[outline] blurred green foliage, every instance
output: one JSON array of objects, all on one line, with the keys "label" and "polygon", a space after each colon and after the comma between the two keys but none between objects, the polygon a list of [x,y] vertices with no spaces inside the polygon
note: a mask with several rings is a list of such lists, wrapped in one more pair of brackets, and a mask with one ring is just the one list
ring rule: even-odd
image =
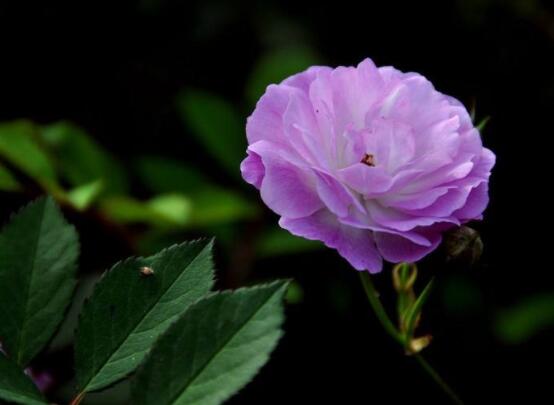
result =
[{"label": "blurred green foliage", "polygon": [[538,295],[531,296],[510,308],[500,311],[495,320],[494,327],[497,337],[506,343],[513,344],[519,344],[528,340],[541,332],[554,327],[554,294],[550,293],[546,293]]},{"label": "blurred green foliage", "polygon": [[194,90],[188,90],[178,96],[177,104],[183,120],[200,144],[204,146],[218,164],[232,175],[237,176],[239,172],[239,165],[244,156],[246,145],[244,130],[244,123],[240,116],[235,110],[232,104],[217,96],[204,91]]},{"label": "blurred green foliage", "polygon": [[[209,164],[220,168],[229,180],[225,185],[216,182],[198,168],[183,160],[153,155],[130,156],[130,168],[94,140],[94,136],[71,122],[63,121],[40,125],[24,120],[0,123],[0,192],[35,192],[39,189],[51,194],[61,203],[78,211],[95,210],[104,220],[125,226],[138,225],[140,230],[133,235],[134,245],[141,253],[149,253],[170,242],[176,242],[184,238],[183,232],[217,235],[225,247],[246,238],[250,228],[255,230],[248,247],[258,259],[316,249],[322,244],[295,237],[275,225],[273,220],[266,222],[259,199],[254,192],[244,193],[239,167],[246,150],[245,117],[269,84],[279,82],[288,76],[317,63],[316,53],[308,47],[296,45],[269,50],[256,64],[245,86],[245,101],[238,103],[229,101],[216,94],[200,89],[183,89],[177,96],[175,105],[184,125],[183,130],[213,159]],[[256,223],[256,226],[244,227],[244,223]]]},{"label": "blurred green foliage", "polygon": [[39,131],[38,127],[27,121],[22,120],[0,124],[0,157],[18,170],[24,175],[35,181],[46,190],[51,192],[56,195],[59,194],[59,186],[57,182],[54,165],[47,152],[40,144]]},{"label": "blurred green foliage", "polygon": [[0,190],[5,191],[19,191],[21,186],[20,185],[15,178],[8,169],[4,166],[0,164]]},{"label": "blurred green foliage", "polygon": [[128,190],[128,182],[126,173],[119,162],[105,150],[98,145],[84,130],[68,122],[58,122],[42,128],[39,133],[45,145],[50,152],[58,173],[66,182],[75,187],[81,186],[101,179],[103,184],[103,190],[105,194],[122,194]]},{"label": "blurred green foliage", "polygon": [[450,313],[458,315],[473,313],[482,309],[484,302],[481,290],[467,277],[458,274],[456,275],[451,275],[445,279],[441,289],[442,293],[442,297],[446,310]]}]

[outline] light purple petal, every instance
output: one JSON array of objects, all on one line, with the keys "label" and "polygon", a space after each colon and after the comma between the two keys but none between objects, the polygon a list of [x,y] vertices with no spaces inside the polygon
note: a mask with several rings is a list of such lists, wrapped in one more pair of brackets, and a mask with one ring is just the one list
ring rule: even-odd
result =
[{"label": "light purple petal", "polygon": [[484,182],[472,190],[467,199],[466,205],[455,212],[454,211],[454,215],[459,218],[463,221],[474,219],[480,219],[483,212],[487,206],[489,201],[488,190],[488,183]]},{"label": "light purple petal", "polygon": [[349,207],[353,206],[360,211],[365,213],[365,209],[357,197],[342,184],[331,176],[321,171],[314,171],[316,175],[316,187],[319,197],[331,212],[340,217],[348,215]]},{"label": "light purple petal", "polygon": [[464,206],[473,187],[459,187],[457,188],[453,187],[448,189],[448,192],[441,196],[432,204],[426,207],[419,209],[402,209],[402,211],[410,215],[424,216],[429,217],[448,217],[452,215],[454,211]]},{"label": "light purple petal", "polygon": [[249,144],[262,140],[268,140],[277,143],[288,143],[285,137],[282,117],[288,105],[290,94],[290,88],[274,85],[269,85],[266,92],[258,102],[252,115],[247,119],[246,132]]},{"label": "light purple petal", "polygon": [[427,237],[431,239],[431,244],[428,246],[423,246],[415,243],[401,236],[388,233],[377,232],[374,236],[378,250],[385,260],[393,263],[406,262],[416,262],[437,248],[441,240],[440,234],[435,234]]},{"label": "light purple petal", "polygon": [[308,239],[321,241],[327,246],[335,249],[357,270],[367,270],[373,273],[381,271],[382,267],[382,260],[377,250],[370,231],[348,227],[339,223],[334,215],[327,210],[321,210],[308,217],[293,219],[284,217],[280,219],[279,225],[293,234]]},{"label": "light purple petal", "polygon": [[247,151],[248,155],[242,162],[240,168],[242,176],[247,183],[254,185],[258,190],[261,186],[262,181],[265,174],[265,169],[262,162],[261,157],[253,151]]},{"label": "light purple petal", "polygon": [[400,211],[385,207],[373,201],[366,202],[366,206],[373,220],[378,224],[386,228],[390,228],[399,231],[405,232],[421,226],[429,226],[436,223],[445,222],[453,223],[459,225],[459,221],[454,217],[440,217],[422,216],[410,215]]},{"label": "light purple petal", "polygon": [[338,170],[337,175],[340,180],[353,189],[365,197],[376,196],[384,193],[392,187],[393,182],[391,177],[387,174],[383,168],[377,167],[371,167],[361,163],[356,163],[346,168]]},{"label": "light purple petal", "polygon": [[437,201],[438,198],[448,193],[449,189],[448,187],[440,187],[415,193],[407,194],[391,194],[378,198],[382,205],[389,207],[408,210],[416,210],[428,207]]}]

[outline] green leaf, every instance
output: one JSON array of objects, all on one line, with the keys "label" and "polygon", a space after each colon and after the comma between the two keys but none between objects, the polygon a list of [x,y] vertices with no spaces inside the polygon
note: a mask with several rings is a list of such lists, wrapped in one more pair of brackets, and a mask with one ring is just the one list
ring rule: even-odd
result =
[{"label": "green leaf", "polygon": [[70,123],[62,121],[43,127],[40,133],[42,139],[52,152],[62,176],[74,187],[80,186],[100,180],[104,183],[104,191],[111,194],[127,192],[127,181],[125,173],[120,164],[106,151],[101,147],[82,129]]},{"label": "green leaf", "polygon": [[141,201],[128,197],[113,197],[103,200],[101,206],[102,211],[113,220],[122,223],[145,223],[154,227],[169,228],[202,227],[235,221],[253,217],[259,212],[258,207],[234,192],[218,188],[209,188],[197,192],[189,196],[178,194],[166,194],[157,196],[147,201]]},{"label": "green leaf", "polygon": [[98,197],[102,191],[104,186],[102,180],[97,180],[80,186],[79,186],[70,191],[66,194],[66,198],[74,208],[80,211],[83,211],[90,207]]},{"label": "green leaf", "polygon": [[303,71],[309,67],[318,64],[319,57],[310,49],[306,47],[296,46],[298,47],[292,47],[280,49],[269,52],[259,60],[252,73],[246,89],[248,99],[251,103],[255,103],[262,95],[268,85],[279,83],[289,76]]},{"label": "green leaf", "polygon": [[178,225],[185,225],[189,220],[191,213],[191,203],[189,199],[179,194],[168,194],[164,195],[161,195],[149,200],[148,205],[151,210],[163,216],[172,222]]},{"label": "green leaf", "polygon": [[259,212],[258,206],[247,200],[239,194],[230,190],[219,188],[208,188],[192,194],[191,199],[192,209],[190,221],[190,226],[201,227],[231,222],[255,217]]},{"label": "green leaf", "polygon": [[[213,282],[213,266],[211,256],[212,242],[203,240],[174,246],[148,258],[131,258],[117,264],[100,281],[89,301],[85,305],[80,318],[76,335],[76,361],[77,379],[80,392],[88,392],[103,388],[119,380],[134,371],[149,350],[152,344],[188,306],[209,292]],[[140,272],[144,266],[153,269],[153,274],[145,275]]]},{"label": "green leaf", "polygon": [[19,183],[9,170],[0,163],[0,191],[7,191],[11,192],[16,191],[20,191],[21,187]]},{"label": "green leaf", "polygon": [[33,383],[16,364],[9,360],[0,352],[0,399],[11,403],[15,403],[25,405],[46,405],[47,403]]},{"label": "green leaf", "polygon": [[524,342],[540,332],[549,328],[554,327],[554,293],[537,295],[527,298],[514,307],[501,311],[498,315],[494,324],[496,335],[505,342],[511,344],[518,344]]},{"label": "green leaf", "polygon": [[66,222],[52,198],[41,198],[28,205],[12,218],[9,224],[5,226],[0,235],[0,320],[0,337],[8,354],[21,366],[25,366],[48,342],[63,318],[64,312],[70,301],[75,285],[76,264],[79,252],[78,236],[74,228]]},{"label": "green leaf", "polygon": [[406,327],[405,329],[408,337],[412,337],[422,310],[422,307],[429,297],[430,293],[432,290],[434,279],[431,279],[424,289],[411,306],[407,311],[407,314],[403,317]]},{"label": "green leaf", "polygon": [[297,282],[296,281],[292,281],[289,285],[285,298],[286,303],[289,304],[297,304],[301,303],[304,299],[304,290],[301,285]]},{"label": "green leaf", "polygon": [[161,194],[178,192],[185,194],[209,186],[210,182],[201,172],[194,168],[186,165],[179,161],[164,157],[159,157],[149,156],[138,159],[137,164],[138,173],[144,185],[152,192]]},{"label": "green leaf", "polygon": [[287,282],[281,281],[270,284],[211,295],[192,306],[158,341],[147,359],[137,372],[132,385],[132,403],[140,405],[168,405],[172,404],[187,405],[213,405],[220,404],[249,382],[268,359],[282,333],[280,328],[283,321],[283,296],[287,287]]},{"label": "green leaf", "polygon": [[141,201],[128,197],[111,197],[102,201],[101,210],[114,221],[122,223],[145,223],[155,227],[183,227],[188,223],[190,216],[191,202],[187,197],[177,194],[159,195],[148,201]]},{"label": "green leaf", "polygon": [[0,156],[16,168],[35,181],[47,190],[53,193],[57,193],[60,189],[56,179],[55,169],[48,155],[39,145],[36,141],[36,129],[33,124],[27,121],[15,121],[13,122],[0,124]]},{"label": "green leaf", "polygon": [[174,160],[158,157],[143,157],[138,162],[138,170],[143,182],[151,191],[163,194],[171,194],[180,193],[190,200],[190,217],[187,225],[202,227],[251,217],[259,213],[258,207],[234,191],[220,187],[214,184],[201,173],[193,168]]},{"label": "green leaf", "polygon": [[477,130],[480,132],[482,132],[486,126],[490,119],[490,116],[487,116],[481,120],[476,126]]},{"label": "green leaf", "polygon": [[200,90],[189,90],[179,95],[177,102],[178,108],[185,123],[196,138],[216,160],[222,168],[227,170],[232,175],[238,176],[240,162],[245,157],[246,145],[245,122],[235,110],[234,106],[218,96]]}]

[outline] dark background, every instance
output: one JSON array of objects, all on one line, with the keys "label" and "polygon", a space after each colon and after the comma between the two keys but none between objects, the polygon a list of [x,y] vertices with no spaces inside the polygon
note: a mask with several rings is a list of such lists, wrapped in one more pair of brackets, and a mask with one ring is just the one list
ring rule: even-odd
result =
[{"label": "dark background", "polygon": [[[468,403],[552,403],[552,328],[546,328],[513,345],[494,332],[498,315],[530,297],[552,294],[551,190],[554,83],[554,8],[545,1],[531,0],[330,2],[269,1],[259,2],[149,0],[100,2],[38,3],[2,1],[0,7],[0,121],[27,118],[41,124],[67,118],[82,127],[129,168],[134,156],[147,153],[184,160],[208,173],[221,184],[243,191],[256,201],[255,192],[216,167],[183,126],[175,108],[175,96],[184,88],[199,88],[221,95],[241,109],[244,120],[253,108],[244,97],[244,87],[258,59],[270,50],[301,46],[310,48],[323,65],[352,65],[370,56],[377,65],[393,65],[401,70],[421,72],[441,91],[459,98],[467,106],[476,105],[477,117],[492,116],[483,134],[483,143],[498,155],[491,182],[491,200],[484,222],[474,225],[480,231],[485,247],[481,261],[476,266],[447,264],[439,251],[420,265],[422,282],[434,273],[440,281],[426,310],[422,331],[434,334],[434,342],[424,353]],[[324,250],[253,260],[251,272],[240,277],[240,285],[274,277],[295,277],[303,291],[302,301],[288,306],[285,336],[266,367],[230,404],[336,404],[447,403],[447,399],[418,367],[382,331],[365,300],[357,275],[335,252]],[[70,212],[66,215],[80,228],[83,246],[82,267],[85,272],[107,267],[115,260],[135,252],[108,230],[95,224],[90,216]],[[2,218],[29,199],[29,195],[2,193],[0,200]],[[221,287],[235,286],[226,252],[217,251]],[[394,307],[388,268],[375,279],[389,308]],[[70,364],[70,350],[43,358],[45,364],[55,356]],[[58,387],[51,389],[54,396],[68,376],[57,369]],[[132,184],[132,192],[139,197],[147,193],[140,184]],[[183,238],[208,234],[208,230],[185,231]],[[247,234],[249,223],[238,225]],[[265,221],[277,220],[268,212]]]}]

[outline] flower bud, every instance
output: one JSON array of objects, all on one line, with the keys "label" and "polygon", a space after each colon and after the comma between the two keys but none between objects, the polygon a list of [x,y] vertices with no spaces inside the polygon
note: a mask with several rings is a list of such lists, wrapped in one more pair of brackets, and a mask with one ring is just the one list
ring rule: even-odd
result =
[{"label": "flower bud", "polygon": [[446,234],[444,238],[444,245],[448,260],[454,260],[468,263],[471,265],[475,264],[481,257],[483,249],[483,243],[478,232],[472,228],[467,226],[463,226]]}]

